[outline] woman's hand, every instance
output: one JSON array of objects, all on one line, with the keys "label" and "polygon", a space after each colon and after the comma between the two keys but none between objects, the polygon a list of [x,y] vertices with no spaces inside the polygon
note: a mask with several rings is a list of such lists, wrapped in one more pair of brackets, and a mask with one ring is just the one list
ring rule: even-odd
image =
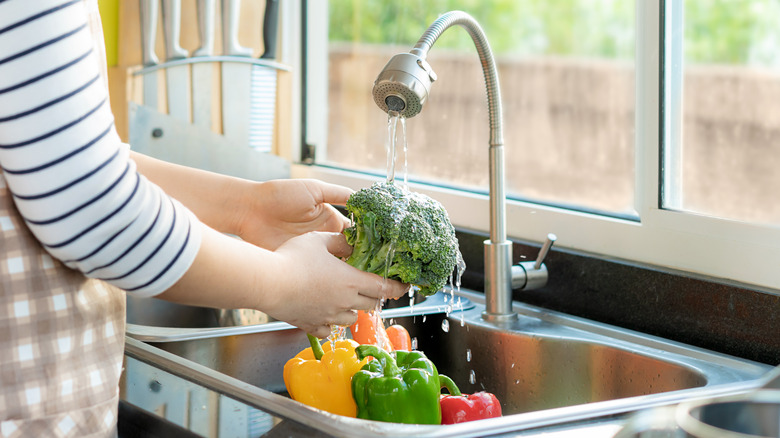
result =
[{"label": "woman's hand", "polygon": [[246,242],[225,235],[207,227],[203,227],[203,236],[200,249],[192,265],[179,281],[157,297],[170,301],[196,306],[233,309],[249,308],[262,311],[277,319],[285,321],[319,337],[326,337],[330,332],[330,324],[351,325],[357,319],[356,310],[372,310],[379,298],[398,298],[408,292],[408,285],[356,269],[340,259],[349,255],[352,250],[341,233],[327,232],[311,232],[291,238],[273,252]]},{"label": "woman's hand", "polygon": [[283,273],[284,281],[278,284],[269,305],[263,310],[270,315],[299,327],[322,339],[330,334],[330,324],[349,326],[357,320],[357,310],[373,310],[380,298],[399,298],[408,292],[409,285],[358,270],[338,258],[349,256],[352,250],[341,233],[310,232],[290,239],[274,251],[279,260],[278,271]]},{"label": "woman's hand", "polygon": [[239,237],[246,241],[273,251],[290,238],[312,231],[340,232],[349,225],[349,220],[330,204],[344,205],[353,191],[348,188],[311,179],[295,179],[293,180],[275,180],[259,183],[249,199],[246,208],[242,208],[237,228]]},{"label": "woman's hand", "polygon": [[329,204],[344,205],[352,192],[349,188],[313,180],[298,179],[294,180],[274,180],[263,182],[256,182],[165,162],[131,151],[131,157],[142,174],[193,211],[203,223],[220,232],[240,236],[243,240],[273,251],[289,238],[311,231],[341,232],[349,221]]}]

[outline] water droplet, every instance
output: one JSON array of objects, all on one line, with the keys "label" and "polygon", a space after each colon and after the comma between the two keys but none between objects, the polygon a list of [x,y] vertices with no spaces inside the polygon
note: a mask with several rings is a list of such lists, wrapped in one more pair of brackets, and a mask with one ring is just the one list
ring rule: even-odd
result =
[{"label": "water droplet", "polygon": [[514,381],[516,382],[515,383],[516,385],[520,383],[520,380],[518,379]]},{"label": "water droplet", "polygon": [[472,357],[472,353],[470,349],[467,349],[466,352],[466,361],[469,362],[471,361]]},{"label": "water droplet", "polygon": [[511,366],[511,368],[514,368],[515,367],[515,363],[512,363]]},{"label": "water droplet", "polygon": [[445,319],[442,322],[441,327],[444,332],[448,332],[450,327],[449,322],[449,320]]},{"label": "water droplet", "polygon": [[428,315],[423,315],[422,321],[423,323],[426,322],[427,316]]},{"label": "water droplet", "polygon": [[476,382],[476,378],[474,370],[471,370],[470,372],[469,379],[469,383],[471,384],[475,384]]},{"label": "water droplet", "polygon": [[417,337],[414,337],[411,342],[411,349],[413,350],[417,350],[418,346],[418,341]]},{"label": "water droplet", "polygon": [[331,332],[327,339],[330,343],[333,350],[335,350],[336,344],[337,341],[341,341],[345,339],[346,330],[346,326],[331,325]]}]

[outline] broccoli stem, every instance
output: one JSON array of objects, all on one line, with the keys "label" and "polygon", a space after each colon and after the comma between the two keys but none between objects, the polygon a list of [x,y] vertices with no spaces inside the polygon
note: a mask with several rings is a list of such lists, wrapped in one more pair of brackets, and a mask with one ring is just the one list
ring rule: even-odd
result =
[{"label": "broccoli stem", "polygon": [[388,269],[388,263],[392,267],[393,256],[395,251],[392,242],[384,242],[375,252],[368,264],[367,271],[389,278],[393,276],[386,273]]},{"label": "broccoli stem", "polygon": [[353,246],[353,252],[347,260],[346,262],[356,268],[365,271],[372,257],[371,251],[371,247],[367,240],[360,235],[364,234],[358,227],[358,235]]}]

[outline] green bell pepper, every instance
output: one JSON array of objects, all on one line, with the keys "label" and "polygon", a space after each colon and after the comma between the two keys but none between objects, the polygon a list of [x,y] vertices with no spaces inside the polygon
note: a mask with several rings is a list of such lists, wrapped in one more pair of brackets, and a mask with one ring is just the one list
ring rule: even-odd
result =
[{"label": "green bell pepper", "polygon": [[373,345],[362,345],[354,349],[359,361],[371,355],[375,359],[368,362],[352,378],[352,393],[357,405],[357,418],[381,421],[414,424],[441,424],[440,395],[442,384],[449,387],[452,381],[445,376],[440,376],[435,366],[421,351],[395,351],[395,358],[384,350]]}]

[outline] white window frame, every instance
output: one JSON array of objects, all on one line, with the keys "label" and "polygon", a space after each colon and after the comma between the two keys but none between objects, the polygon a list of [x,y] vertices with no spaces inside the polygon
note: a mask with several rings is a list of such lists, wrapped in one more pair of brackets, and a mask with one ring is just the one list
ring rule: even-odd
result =
[{"label": "white window frame", "polygon": [[[660,208],[660,165],[662,152],[668,159],[680,140],[679,129],[668,128],[680,125],[682,73],[679,51],[682,45],[680,32],[667,32],[666,38],[661,38],[662,20],[667,30],[681,25],[682,0],[636,0],[636,94],[635,145],[636,151],[635,206],[640,221],[633,221],[511,200],[507,202],[507,232],[510,238],[539,242],[551,231],[558,236],[557,247],[623,261],[653,265],[705,276],[722,281],[743,283],[764,291],[780,295],[780,227],[745,223]],[[322,81],[327,68],[327,2],[307,0],[309,7],[307,84],[318,89],[307,93],[308,122],[305,142],[323,151],[327,143],[327,96],[319,91],[328,89]],[[489,210],[487,196],[428,185],[410,184],[412,189],[430,195],[444,204],[455,227],[487,232]],[[378,178],[364,173],[322,166],[293,163],[293,177],[315,178],[356,188],[367,186]],[[676,184],[678,170],[667,169],[663,176],[666,184]],[[299,157],[298,151],[304,144],[293,145],[293,157]],[[665,68],[662,91],[661,63],[672,68]],[[422,147],[409,137],[410,148]],[[505,148],[523,148],[522,144],[510,144]],[[366,83],[366,93],[371,93],[372,84]],[[378,108],[376,117],[386,117]],[[668,196],[667,203],[679,202]],[[662,140],[670,148],[662,149]],[[487,138],[483,149],[488,153]]]}]

